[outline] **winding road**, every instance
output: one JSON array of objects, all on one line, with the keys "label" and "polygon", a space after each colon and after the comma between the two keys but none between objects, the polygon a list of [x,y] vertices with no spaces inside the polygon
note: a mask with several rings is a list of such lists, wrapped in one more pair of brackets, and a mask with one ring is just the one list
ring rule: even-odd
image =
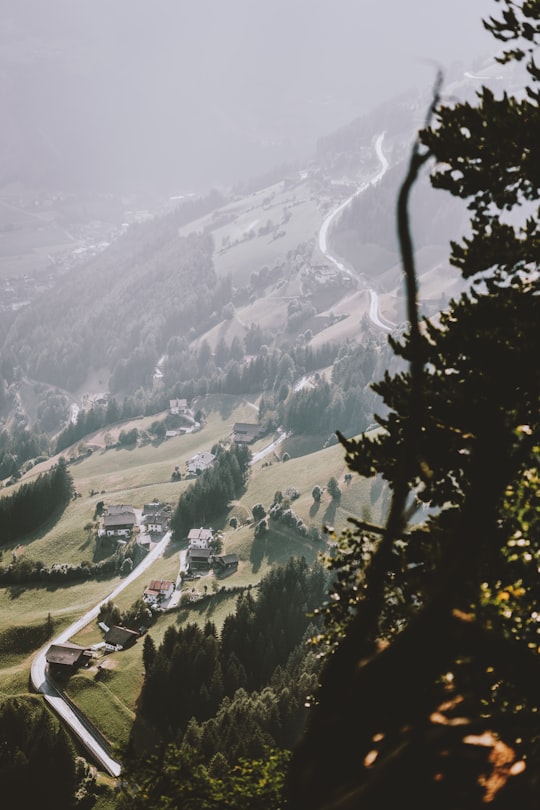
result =
[{"label": "winding road", "polygon": [[264,458],[271,453],[286,439],[292,434],[289,432],[282,431],[278,437],[273,441],[267,445],[261,450],[253,454],[250,464],[252,465],[256,463],[263,458]]},{"label": "winding road", "polygon": [[66,642],[89,623],[96,618],[103,604],[113,599],[125,588],[136,579],[157,559],[162,556],[170,539],[170,532],[167,532],[132,572],[122,580],[120,584],[95,606],[45,645],[37,654],[33,660],[31,668],[31,682],[34,689],[41,694],[58,715],[68,724],[72,731],[97,762],[112,776],[119,776],[122,765],[111,757],[108,745],[96,729],[92,728],[82,713],[72,705],[50,679],[47,672],[46,653],[51,644],[61,644]]},{"label": "winding road", "polygon": [[[389,163],[382,149],[385,132],[381,132],[377,137],[375,143],[375,149],[381,165],[379,172],[369,181],[364,183],[350,196],[336,208],[327,215],[320,228],[318,239],[319,248],[329,261],[341,271],[357,280],[357,275],[329,251],[328,237],[331,226],[336,218],[353,200],[367,189],[378,184],[388,169]],[[376,326],[388,332],[392,331],[393,325],[381,318],[378,311],[378,296],[375,290],[369,289],[370,302],[369,317]]]},{"label": "winding road", "polygon": [[[157,559],[162,556],[170,539],[170,531],[151,550],[143,561],[112,591],[94,607],[78,619],[55,638],[51,640],[36,654],[31,666],[31,682],[34,689],[41,693],[59,717],[67,723],[75,735],[104,770],[117,778],[121,772],[121,764],[112,757],[107,743],[83,715],[62,693],[49,678],[46,661],[46,654],[51,644],[61,644],[66,642],[97,617],[103,604],[114,599],[119,593],[142,574]],[[343,202],[326,217],[321,226],[318,239],[320,250],[339,270],[356,278],[353,272],[331,253],[328,244],[328,235],[335,218],[360,194],[368,188],[377,184],[387,171],[389,164],[382,150],[384,132],[379,134],[375,142],[375,149],[381,165],[379,172],[368,182],[364,183],[347,199]],[[369,317],[375,325],[390,332],[393,326],[382,320],[378,313],[378,301],[377,292],[369,289],[370,299]],[[274,449],[288,434],[284,434],[253,457],[252,463],[259,460]]]}]

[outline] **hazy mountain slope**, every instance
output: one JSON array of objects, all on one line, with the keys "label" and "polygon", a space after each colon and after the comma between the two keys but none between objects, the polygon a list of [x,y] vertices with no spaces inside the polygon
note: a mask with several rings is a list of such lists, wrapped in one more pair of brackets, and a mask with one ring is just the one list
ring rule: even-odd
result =
[{"label": "hazy mountain slope", "polygon": [[[171,338],[182,338],[197,348],[205,340],[213,351],[219,342],[243,341],[253,324],[265,332],[264,344],[288,347],[308,331],[318,344],[361,337],[363,319],[370,311],[369,287],[378,293],[380,308],[392,324],[403,320],[403,293],[395,224],[395,202],[415,134],[424,121],[431,98],[425,91],[396,97],[319,140],[314,157],[298,168],[285,169],[279,181],[251,193],[212,194],[181,204],[174,212],[132,227],[95,258],[64,273],[54,287],[14,315],[3,346],[3,357],[31,378],[75,392],[99,369],[111,376],[110,389],[123,394],[151,388],[154,368]],[[427,273],[425,288],[419,279],[425,314],[432,314],[460,289],[446,259],[450,240],[462,236],[466,207],[431,188],[426,171],[414,189],[411,201],[411,221],[420,277]],[[331,249],[347,267],[341,272],[319,250],[318,234],[325,217],[365,186],[333,223],[327,237]],[[451,89],[473,94],[479,82],[456,70]],[[374,187],[369,182],[381,169],[374,142],[383,135],[382,146],[388,170]]]},{"label": "hazy mountain slope", "polygon": [[[191,340],[206,337],[214,347],[219,337],[243,339],[253,321],[270,333],[270,342],[295,339],[299,331],[309,328],[316,334],[332,323],[324,314],[351,292],[340,277],[314,269],[321,258],[315,255],[317,234],[326,213],[338,204],[344,189],[334,186],[327,151],[325,160],[286,177],[269,188],[225,203],[216,195],[208,197],[206,206],[192,202],[179,207],[175,212],[135,226],[96,257],[63,275],[57,285],[19,313],[6,337],[4,350],[28,376],[75,392],[93,368],[108,367],[116,380],[114,387],[125,391],[151,385],[153,370],[170,337],[185,336]],[[373,146],[374,126],[369,120],[362,123],[360,157],[349,181],[350,187],[375,171]],[[370,221],[371,238],[381,250],[396,254],[386,227],[376,229]],[[368,193],[385,204],[395,186],[381,186]],[[200,209],[204,217],[186,222],[185,208],[195,216]],[[234,300],[234,309],[224,316],[221,310]],[[373,275],[369,266],[361,268],[366,277]],[[377,212],[379,203],[370,202],[371,210]],[[400,131],[388,136],[399,142]],[[312,321],[316,314],[324,316],[318,321]],[[366,237],[360,230],[359,244]]]},{"label": "hazy mountain slope", "polygon": [[212,0],[166,0],[150,5],[144,0],[46,0],[4,1],[0,15],[0,61],[3,125],[0,134],[0,184],[17,179],[26,185],[74,191],[202,191],[216,183],[231,183],[312,151],[316,139],[407,86],[429,83],[432,63],[468,58],[482,50],[485,36],[478,16],[489,7],[487,0],[457,0],[452,4],[436,0],[428,6],[421,0],[378,5],[364,0],[294,0],[278,0],[268,5],[241,0],[217,3]]},{"label": "hazy mountain slope", "polygon": [[13,355],[29,376],[73,391],[82,383],[90,368],[108,366],[111,372],[119,361],[130,361],[139,352],[139,362],[145,366],[150,378],[169,329],[169,320],[176,323],[174,330],[182,334],[207,317],[213,306],[213,299],[220,291],[213,269],[211,240],[207,236],[177,237],[177,224],[172,217],[150,227],[145,225],[135,228],[88,264],[77,269],[56,287],[20,313],[7,336],[4,350]]}]

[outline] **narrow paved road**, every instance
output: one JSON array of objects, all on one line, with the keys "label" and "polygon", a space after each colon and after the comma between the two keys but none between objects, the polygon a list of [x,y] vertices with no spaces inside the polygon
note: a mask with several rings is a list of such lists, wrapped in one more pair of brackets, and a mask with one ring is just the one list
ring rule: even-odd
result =
[{"label": "narrow paved road", "polygon": [[276,439],[269,444],[264,447],[263,449],[252,455],[251,464],[254,464],[271,453],[287,438],[291,435],[291,432],[287,432],[283,431]]},{"label": "narrow paved road", "polygon": [[44,695],[45,699],[58,715],[68,724],[75,735],[104,769],[113,776],[118,776],[121,771],[121,764],[112,758],[105,742],[85,719],[82,713],[76,712],[49,678],[46,663],[46,653],[51,644],[65,643],[97,616],[103,604],[113,599],[125,588],[136,579],[157,559],[162,556],[170,539],[170,532],[167,532],[160,542],[156,544],[134,570],[112,591],[93,608],[82,616],[55,638],[48,642],[36,655],[31,665],[31,681],[34,689]]},{"label": "narrow paved road", "polygon": [[[121,764],[112,758],[105,742],[96,730],[92,728],[81,713],[75,710],[47,676],[46,653],[51,644],[66,642],[89,623],[96,618],[103,604],[114,599],[120,592],[136,579],[157,559],[162,556],[170,539],[169,531],[139,565],[110,593],[93,608],[82,616],[54,639],[48,642],[36,655],[31,665],[31,681],[34,689],[41,693],[54,710],[70,727],[73,732],[102,767],[113,776],[120,776]],[[336,218],[350,203],[353,199],[369,187],[377,184],[388,169],[388,162],[382,150],[384,131],[376,139],[375,148],[381,164],[380,170],[372,180],[361,185],[353,194],[326,217],[319,231],[319,246],[322,253],[338,268],[349,275],[353,275],[352,271],[331,254],[328,245],[328,235],[330,227]],[[377,293],[370,289],[370,318],[379,327],[389,331],[392,327],[379,319]],[[288,435],[284,434],[253,457],[252,464],[269,453]]]},{"label": "narrow paved road", "polygon": [[[368,188],[378,184],[388,169],[389,163],[382,149],[385,132],[377,136],[375,143],[375,149],[381,165],[379,172],[368,182],[364,183],[350,196],[327,216],[321,226],[318,239],[319,247],[322,253],[340,270],[353,278],[357,278],[356,274],[331,253],[328,243],[328,236],[331,226],[336,218],[354,199]],[[369,317],[375,325],[387,331],[392,331],[392,325],[381,319],[378,313],[378,296],[375,290],[368,290],[370,297]]]}]

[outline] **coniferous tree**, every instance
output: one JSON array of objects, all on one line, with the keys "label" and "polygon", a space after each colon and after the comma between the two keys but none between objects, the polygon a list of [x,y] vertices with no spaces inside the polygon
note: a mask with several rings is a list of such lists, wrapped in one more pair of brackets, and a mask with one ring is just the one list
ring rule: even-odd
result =
[{"label": "coniferous tree", "polygon": [[[539,802],[540,746],[539,662],[537,648],[538,561],[540,557],[538,497],[540,441],[540,373],[537,348],[540,344],[539,191],[540,72],[533,58],[540,41],[540,1],[505,1],[501,20],[489,19],[486,26],[506,45],[500,63],[525,62],[529,85],[518,96],[481,89],[475,103],[442,104],[436,95],[433,113],[415,146],[398,201],[398,226],[408,298],[409,329],[400,342],[391,341],[404,370],[385,377],[374,387],[389,409],[376,440],[341,438],[349,468],[365,476],[382,475],[390,485],[393,497],[384,529],[357,522],[357,530],[342,536],[343,555],[335,561],[334,599],[327,611],[329,654],[301,745],[294,754],[285,792],[291,808],[384,808],[410,801],[418,808],[535,807]],[[422,164],[434,157],[433,184],[467,200],[472,214],[470,235],[452,245],[451,260],[471,282],[468,290],[435,320],[419,322],[412,244],[407,215],[408,195]],[[426,519],[410,523],[420,501],[429,508]]]},{"label": "coniferous tree", "polygon": [[150,670],[155,660],[156,656],[156,646],[151,636],[147,634],[144,641],[143,646],[143,662],[145,674]]},{"label": "coniferous tree", "polygon": [[11,494],[0,498],[0,544],[4,544],[20,538],[37,529],[67,506],[73,494],[73,480],[65,461],[62,457],[57,464],[48,472],[40,474],[36,480],[21,484],[17,490]]},{"label": "coniferous tree", "polygon": [[0,703],[0,738],[2,742],[0,760],[0,780],[5,797],[16,797],[21,807],[31,807],[40,804],[57,807],[61,810],[71,810],[75,805],[76,775],[75,750],[65,730],[37,699],[29,696],[3,697]]}]

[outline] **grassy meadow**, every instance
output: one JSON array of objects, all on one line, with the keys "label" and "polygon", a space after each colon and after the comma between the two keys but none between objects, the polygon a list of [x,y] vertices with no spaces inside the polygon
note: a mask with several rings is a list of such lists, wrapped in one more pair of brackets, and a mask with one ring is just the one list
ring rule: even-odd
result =
[{"label": "grassy meadow", "polygon": [[[132,647],[121,652],[102,657],[86,670],[81,671],[70,679],[66,690],[69,696],[101,731],[112,746],[121,746],[127,743],[135,715],[137,700],[142,684],[144,672],[142,660],[143,639],[141,638]],[[167,628],[172,625],[189,622],[203,627],[207,621],[213,621],[219,629],[225,619],[235,608],[236,594],[220,593],[189,608],[182,608],[160,616],[149,631],[156,645],[160,644]],[[95,643],[95,630],[88,628],[74,638],[75,643],[86,644]]]},{"label": "grassy meadow", "polygon": [[[315,237],[324,216],[321,206],[320,194],[316,196],[311,190],[308,182],[297,178],[280,182],[230,202],[218,210],[180,229],[181,234],[211,229],[216,248],[214,260],[216,271],[219,276],[232,275],[238,288],[248,284],[251,272],[265,265],[271,267],[282,262],[288,252],[296,250],[298,245]],[[261,232],[261,228],[270,232]]]},{"label": "grassy meadow", "polygon": [[[184,593],[208,597],[158,616],[149,631],[157,647],[171,624],[214,621],[218,629],[235,608],[238,588],[255,587],[274,566],[284,565],[291,556],[305,558],[310,564],[326,552],[334,536],[348,527],[351,517],[382,523],[385,505],[379,482],[355,477],[346,483],[345,451],[339,444],[323,449],[324,436],[293,436],[253,466],[244,491],[212,525],[223,534],[223,552],[239,555],[238,571],[219,579],[211,573],[183,584]],[[155,499],[175,506],[191,480],[171,481],[176,466],[184,476],[187,460],[231,435],[234,422],[257,420],[256,405],[245,398],[215,395],[195,402],[208,415],[201,431],[156,442],[148,440],[131,447],[108,447],[134,426],[143,434],[163,413],[114,425],[87,437],[61,454],[67,459],[77,495],[59,518],[14,546],[3,548],[1,563],[6,566],[16,554],[47,564],[97,562],[106,552],[97,544],[94,521],[97,502],[130,504],[138,509]],[[214,349],[222,337],[229,345],[235,336],[242,340],[253,322],[275,333],[286,333],[289,301],[311,295],[294,260],[300,246],[315,242],[331,201],[312,191],[308,181],[297,177],[237,199],[180,230],[183,234],[205,229],[211,232],[215,244],[214,263],[218,277],[232,276],[236,289],[250,286],[250,275],[265,266],[272,268],[288,262],[288,272],[260,294],[235,308],[233,317],[218,324],[200,337]],[[28,692],[31,661],[37,650],[114,590],[122,579],[117,576],[59,586],[49,584],[0,588],[0,695]],[[338,286],[317,290],[315,322],[302,325],[313,330],[312,348],[359,337],[363,319],[369,311],[368,285],[378,288],[381,313],[395,323],[404,319],[401,273],[396,256],[376,245],[362,245],[354,259],[367,288]],[[101,657],[69,679],[66,692],[115,747],[127,744],[143,679],[142,649],[144,641],[142,637],[129,649]],[[0,256],[0,280],[17,261],[18,273],[28,272],[30,261],[47,267],[46,255],[75,247],[57,222],[50,220],[30,254],[20,251],[19,238],[29,245],[27,232],[36,228],[35,216],[21,210],[21,232],[9,237]],[[255,539],[251,508],[261,502],[268,510],[277,491],[285,492],[290,487],[300,492],[291,509],[309,526],[329,530],[316,542],[275,521],[265,536]],[[172,541],[163,556],[113,600],[124,611],[139,599],[151,579],[177,580],[180,553],[186,543]],[[435,250],[425,250],[418,259],[423,295],[431,302],[452,291],[441,255]],[[103,640],[95,620],[70,639],[88,647]],[[314,485],[324,488],[331,477],[338,479],[342,497],[334,502],[325,490],[318,504],[311,495]],[[34,416],[40,399],[31,383],[21,388],[27,411]],[[100,369],[83,390],[105,390],[109,369]],[[12,490],[50,468],[58,459],[50,459],[30,470]],[[253,444],[252,452],[262,450],[274,437],[268,437]],[[0,222],[7,209],[0,199]],[[238,518],[238,528],[229,526],[232,516]],[[282,461],[285,450],[291,458]]]},{"label": "grassy meadow", "polygon": [[[240,560],[237,572],[218,579],[212,573],[183,584],[185,592],[208,597],[160,616],[149,631],[157,645],[170,623],[214,621],[219,628],[227,615],[234,610],[237,593],[231,589],[256,586],[272,567],[284,565],[291,556],[304,557],[310,562],[326,551],[331,535],[325,534],[320,542],[301,537],[283,524],[273,522],[264,538],[253,539],[252,507],[261,502],[268,510],[276,491],[292,487],[300,493],[291,506],[308,526],[332,526],[338,532],[346,527],[349,516],[380,520],[380,499],[372,499],[373,483],[355,476],[349,484],[343,480],[347,470],[340,444],[321,450],[323,437],[291,437],[277,450],[252,465],[245,491],[212,526],[223,533],[223,553],[237,553]],[[48,564],[55,562],[77,563],[100,558],[94,531],[86,526],[93,521],[96,502],[128,503],[140,508],[154,497],[176,506],[180,494],[191,484],[190,480],[170,481],[175,465],[185,472],[185,462],[197,452],[210,449],[217,441],[229,438],[235,421],[252,421],[257,417],[252,403],[240,398],[212,396],[198,403],[207,412],[207,422],[199,432],[127,449],[106,449],[103,431],[85,439],[84,444],[93,448],[93,453],[69,465],[79,497],[73,500],[59,519],[39,533],[3,553],[4,565],[17,553]],[[62,586],[54,585],[15,586],[0,589],[0,693],[10,694],[28,690],[30,666],[33,654],[53,636],[112,592],[122,579],[113,577]],[[70,679],[67,692],[115,746],[127,741],[143,676],[141,638],[131,649],[103,657],[100,671],[95,664]],[[151,578],[176,580],[179,571],[180,553],[186,542],[171,542],[163,556],[113,600],[124,611],[140,598]],[[335,503],[325,491],[319,504],[310,495],[315,484],[324,488],[332,475],[338,480],[343,495]],[[88,647],[100,641],[102,636],[94,621],[71,640]],[[30,471],[22,480],[29,480],[55,461],[51,459]],[[159,416],[115,427],[116,432],[135,423],[142,429]],[[273,437],[257,440],[251,451],[261,450]],[[237,529],[228,525],[232,515],[240,520]],[[286,462],[279,459],[285,448],[290,457]]]}]

